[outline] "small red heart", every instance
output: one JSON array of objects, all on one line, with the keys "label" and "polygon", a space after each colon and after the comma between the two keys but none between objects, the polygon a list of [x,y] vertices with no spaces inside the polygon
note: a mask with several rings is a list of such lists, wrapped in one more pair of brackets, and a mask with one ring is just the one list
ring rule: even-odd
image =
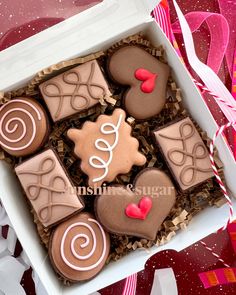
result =
[{"label": "small red heart", "polygon": [[145,69],[141,68],[140,68],[135,71],[135,78],[143,82],[141,85],[141,90],[145,93],[149,93],[153,92],[153,91],[155,87],[155,83],[157,76],[157,74],[155,74]]},{"label": "small red heart", "polygon": [[133,203],[130,204],[126,207],[125,212],[128,217],[132,218],[145,220],[152,207],[152,199],[149,197],[142,197],[138,205],[137,205]]}]

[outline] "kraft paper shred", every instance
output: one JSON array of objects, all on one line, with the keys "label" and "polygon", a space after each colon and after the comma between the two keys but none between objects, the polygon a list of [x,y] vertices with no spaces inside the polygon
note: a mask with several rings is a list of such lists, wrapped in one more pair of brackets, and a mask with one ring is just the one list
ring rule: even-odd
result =
[{"label": "kraft paper shred", "polygon": [[[217,183],[214,179],[210,179],[201,185],[191,189],[187,193],[178,191],[176,203],[174,207],[161,226],[154,241],[124,235],[122,236],[111,234],[111,251],[106,263],[111,260],[116,261],[127,254],[131,251],[147,249],[155,245],[157,246],[165,244],[175,235],[178,230],[184,230],[193,217],[195,215],[206,207],[215,205],[219,206],[224,204],[224,199]],[[46,145],[53,148],[57,151],[75,186],[86,186],[86,176],[81,172],[79,162],[73,154],[73,146],[67,138],[66,133],[69,128],[81,128],[83,124],[86,120],[95,121],[100,114],[110,114],[117,107],[122,107],[122,99],[121,99],[123,88],[113,83],[109,78],[104,71],[104,74],[107,79],[113,93],[113,97],[105,97],[100,99],[100,104],[65,121],[55,123],[52,129],[49,141]],[[154,144],[151,135],[153,130],[158,126],[160,127],[176,119],[189,115],[183,105],[181,91],[171,76],[168,81],[166,104],[161,113],[157,116],[145,122],[137,122],[133,117],[128,117],[127,121],[132,127],[132,135],[138,139],[140,144],[140,149],[145,155],[147,159],[147,167],[156,167],[162,169],[168,174],[170,173],[166,166],[165,162],[157,148]],[[106,59],[114,52],[122,46],[127,45],[137,45],[141,47],[163,62],[166,62],[162,46],[156,47],[151,46],[150,41],[146,39],[142,34],[137,34],[126,38],[114,44],[106,51],[101,51],[84,57],[80,57],[53,65],[41,71],[24,87],[20,89],[6,93],[0,93],[0,105],[17,96],[31,96],[38,100],[40,97],[38,86],[40,83],[73,67],[91,60],[97,59],[102,68],[106,69]],[[40,237],[44,245],[48,247],[52,229],[45,229],[39,221],[35,213],[36,212],[32,212],[37,228]],[[115,180],[116,183],[125,185],[131,183],[141,168],[135,167],[127,174],[118,176]],[[6,154],[0,150],[0,159],[4,159],[14,165],[21,162],[21,159],[16,159]],[[86,197],[85,195],[84,200],[86,206],[86,210],[93,212],[93,205],[94,197]],[[205,132],[200,129],[198,125],[194,122],[206,145],[209,147],[210,141]],[[223,166],[217,155],[217,151],[215,151],[215,160],[219,169],[220,175],[223,179]],[[59,277],[68,286],[69,282]]]}]

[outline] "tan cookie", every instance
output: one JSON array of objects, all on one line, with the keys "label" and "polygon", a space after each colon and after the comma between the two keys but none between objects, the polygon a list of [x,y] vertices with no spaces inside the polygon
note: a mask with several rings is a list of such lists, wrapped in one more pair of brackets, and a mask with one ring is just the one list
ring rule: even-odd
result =
[{"label": "tan cookie", "polygon": [[80,210],[84,207],[79,197],[73,189],[73,185],[63,165],[55,152],[51,149],[48,149],[25,161],[16,167],[15,171],[19,179],[28,199],[30,202],[40,222],[46,227],[50,227],[56,224]]},{"label": "tan cookie", "polygon": [[40,90],[54,122],[61,120],[90,108],[99,103],[99,100],[110,96],[111,94],[108,85],[97,61],[93,60],[85,63],[69,70],[43,83],[39,86]]},{"label": "tan cookie", "polygon": [[214,176],[209,157],[209,153],[202,139],[193,123],[189,117],[168,125],[154,131],[155,138],[173,175],[180,187],[183,191],[198,185],[201,183]]},{"label": "tan cookie", "polygon": [[103,185],[101,184],[106,181],[112,182],[118,174],[123,174],[128,173],[133,165],[141,166],[145,164],[146,160],[145,156],[138,151],[139,145],[138,140],[131,136],[131,128],[129,124],[125,122],[126,114],[122,109],[116,109],[111,116],[105,115],[100,115],[95,123],[87,121],[83,126],[81,130],[71,129],[67,133],[69,138],[75,143],[75,153],[81,160],[81,170],[89,176],[89,184],[91,187]]}]

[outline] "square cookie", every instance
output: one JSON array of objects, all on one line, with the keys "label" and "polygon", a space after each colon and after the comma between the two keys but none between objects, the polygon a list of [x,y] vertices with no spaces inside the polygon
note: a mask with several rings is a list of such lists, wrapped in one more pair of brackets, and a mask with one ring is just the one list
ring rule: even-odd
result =
[{"label": "square cookie", "polygon": [[173,175],[180,187],[183,191],[195,186],[214,176],[210,161],[209,155],[208,151],[192,121],[187,117],[182,120],[166,126],[154,132],[155,138]]},{"label": "square cookie", "polygon": [[111,96],[110,90],[98,63],[96,60],[92,60],[69,70],[41,84],[39,88],[54,122],[64,119],[75,114],[86,110],[98,104],[100,99]]},{"label": "square cookie", "polygon": [[55,153],[52,149],[48,149],[17,166],[15,169],[17,175],[26,194],[40,221],[44,227],[49,227],[55,224],[76,212],[82,210],[84,206],[73,188],[73,185],[60,161]]}]

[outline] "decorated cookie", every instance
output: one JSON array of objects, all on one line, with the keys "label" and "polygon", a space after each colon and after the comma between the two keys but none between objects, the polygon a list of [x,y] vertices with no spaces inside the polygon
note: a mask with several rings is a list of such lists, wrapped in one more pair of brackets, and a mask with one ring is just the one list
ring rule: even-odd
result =
[{"label": "decorated cookie", "polygon": [[78,66],[43,83],[40,86],[41,93],[45,101],[54,122],[55,122],[70,116],[88,109],[97,104],[98,104],[100,99],[110,96],[112,94],[109,90],[108,85],[99,66],[97,61],[94,60]]},{"label": "decorated cookie", "polygon": [[48,137],[48,133],[49,128],[48,123],[47,116],[41,105],[31,98],[27,98],[19,97],[19,98],[11,100],[3,105],[0,109],[0,147],[8,153],[12,155],[17,157],[30,155],[40,148],[44,143]]},{"label": "decorated cookie", "polygon": [[98,221],[89,213],[83,212],[62,223],[57,227],[52,235],[49,248],[49,254],[53,265],[58,273],[66,279],[72,282],[84,281],[90,279],[96,275],[103,267],[109,254],[110,246],[110,239],[108,234],[104,230]]},{"label": "decorated cookie", "polygon": [[40,222],[46,227],[48,227],[73,214],[77,211],[84,209],[81,201],[78,197],[69,178],[60,161],[52,149],[48,149],[17,166],[15,169],[17,175],[25,192],[37,215]]},{"label": "decorated cookie", "polygon": [[124,96],[124,106],[128,113],[136,119],[141,120],[147,119],[160,113],[164,106],[166,101],[166,93],[167,81],[169,74],[169,69],[168,65],[164,64],[140,47],[134,46],[125,46],[116,51],[111,57],[108,64],[108,70],[113,80],[117,83],[131,87],[126,92]]},{"label": "decorated cookie", "polygon": [[95,203],[95,210],[98,219],[104,227],[110,232],[118,234],[125,234],[154,240],[159,229],[162,223],[169,213],[175,203],[176,195],[175,189],[169,177],[162,171],[156,168],[146,168],[137,175],[133,187],[132,191],[130,187],[118,186],[109,187],[105,193],[97,197]]},{"label": "decorated cookie", "polygon": [[105,115],[100,115],[95,122],[86,121],[81,130],[71,129],[67,133],[69,138],[75,143],[75,153],[81,160],[81,170],[88,175],[90,187],[99,186],[105,181],[109,182],[113,181],[118,174],[123,174],[128,173],[133,165],[143,166],[147,159],[138,151],[139,145],[138,140],[131,136],[131,128],[129,124],[125,122],[126,115],[124,111],[120,109],[116,109],[111,116]]},{"label": "decorated cookie", "polygon": [[208,179],[214,176],[210,161],[209,154],[201,138],[192,121],[188,117],[184,119],[164,127],[154,132],[155,137],[158,144],[174,177],[182,190],[185,190],[195,186]]}]

